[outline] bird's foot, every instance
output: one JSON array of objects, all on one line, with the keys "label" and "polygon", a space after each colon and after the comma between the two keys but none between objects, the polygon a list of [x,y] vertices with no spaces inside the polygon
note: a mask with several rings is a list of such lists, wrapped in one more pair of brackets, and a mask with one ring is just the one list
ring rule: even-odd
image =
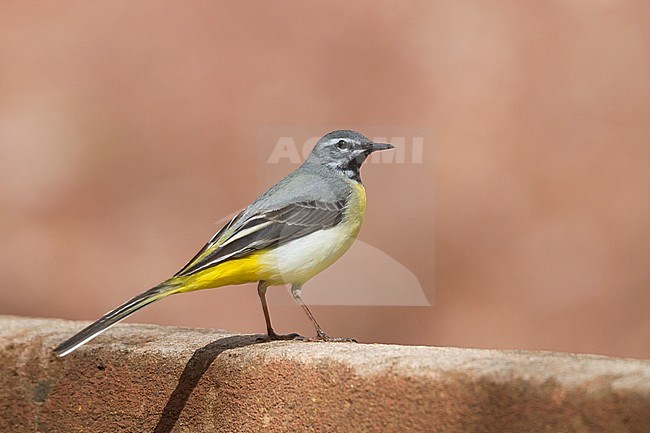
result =
[{"label": "bird's foot", "polygon": [[316,337],[312,339],[307,340],[310,341],[314,341],[335,342],[339,342],[358,343],[356,339],[352,338],[333,337],[328,335],[324,332],[320,330],[319,330]]},{"label": "bird's foot", "polygon": [[286,334],[287,335],[282,334],[278,334],[272,331],[265,336],[261,336],[257,338],[257,341],[264,342],[270,341],[289,340],[304,340],[304,337],[296,333]]}]

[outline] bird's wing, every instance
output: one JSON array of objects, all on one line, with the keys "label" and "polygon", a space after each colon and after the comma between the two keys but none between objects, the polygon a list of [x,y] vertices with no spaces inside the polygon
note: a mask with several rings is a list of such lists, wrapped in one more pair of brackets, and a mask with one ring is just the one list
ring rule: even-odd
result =
[{"label": "bird's wing", "polygon": [[345,199],[331,202],[317,201],[305,201],[291,204],[275,209],[246,215],[246,211],[242,211],[237,215],[213,237],[193,259],[174,276],[187,276],[231,259],[238,258],[262,249],[279,246],[312,233],[318,230],[330,228],[336,225],[342,220],[345,204]]}]

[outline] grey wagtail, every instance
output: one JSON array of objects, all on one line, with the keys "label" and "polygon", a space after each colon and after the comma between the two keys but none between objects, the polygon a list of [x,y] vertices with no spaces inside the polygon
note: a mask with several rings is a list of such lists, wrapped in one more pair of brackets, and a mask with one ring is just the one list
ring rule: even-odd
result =
[{"label": "grey wagtail", "polygon": [[278,335],[273,331],[265,295],[269,286],[291,284],[292,297],[304,310],[315,327],[318,340],[333,341],[350,341],[350,339],[332,338],[325,333],[301,298],[301,289],[304,283],[331,265],[348,250],[358,235],[365,213],[366,197],[359,171],[362,164],[372,152],[394,148],[391,144],[375,143],[356,131],[338,130],[323,136],[302,165],[269,189],[231,220],[174,276],[109,312],[54,349],[56,356],[63,357],[97,336],[119,321],[147,305],[173,294],[237,284],[257,282],[269,339],[288,339],[300,337],[296,334]]}]

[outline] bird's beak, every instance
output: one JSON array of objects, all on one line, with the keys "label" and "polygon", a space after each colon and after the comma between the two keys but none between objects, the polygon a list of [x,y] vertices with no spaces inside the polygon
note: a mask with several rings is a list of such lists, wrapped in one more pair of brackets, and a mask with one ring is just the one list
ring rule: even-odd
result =
[{"label": "bird's beak", "polygon": [[395,147],[391,144],[387,143],[376,143],[372,142],[370,147],[369,150],[371,152],[386,150],[394,148]]}]

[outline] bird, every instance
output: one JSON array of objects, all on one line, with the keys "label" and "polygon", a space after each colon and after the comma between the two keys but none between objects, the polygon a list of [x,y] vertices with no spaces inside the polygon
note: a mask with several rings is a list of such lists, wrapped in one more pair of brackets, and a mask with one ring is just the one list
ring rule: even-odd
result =
[{"label": "bird", "polygon": [[64,357],[105,331],[118,322],[147,305],[173,294],[247,283],[256,283],[264,315],[268,340],[285,340],[301,338],[298,334],[277,335],[272,326],[266,296],[268,286],[289,284],[292,297],[308,316],[316,331],[315,341],[355,341],[350,339],[332,337],[325,333],[301,297],[303,285],[310,279],[337,261],[351,246],[357,237],[365,215],[366,196],[360,173],[361,166],[372,152],[393,149],[394,145],[374,142],[358,132],[350,130],[336,130],[321,137],[303,163],[295,170],[275,184],[225,224],[186,265],[170,278],[110,311],[53,349],[57,357]]}]

